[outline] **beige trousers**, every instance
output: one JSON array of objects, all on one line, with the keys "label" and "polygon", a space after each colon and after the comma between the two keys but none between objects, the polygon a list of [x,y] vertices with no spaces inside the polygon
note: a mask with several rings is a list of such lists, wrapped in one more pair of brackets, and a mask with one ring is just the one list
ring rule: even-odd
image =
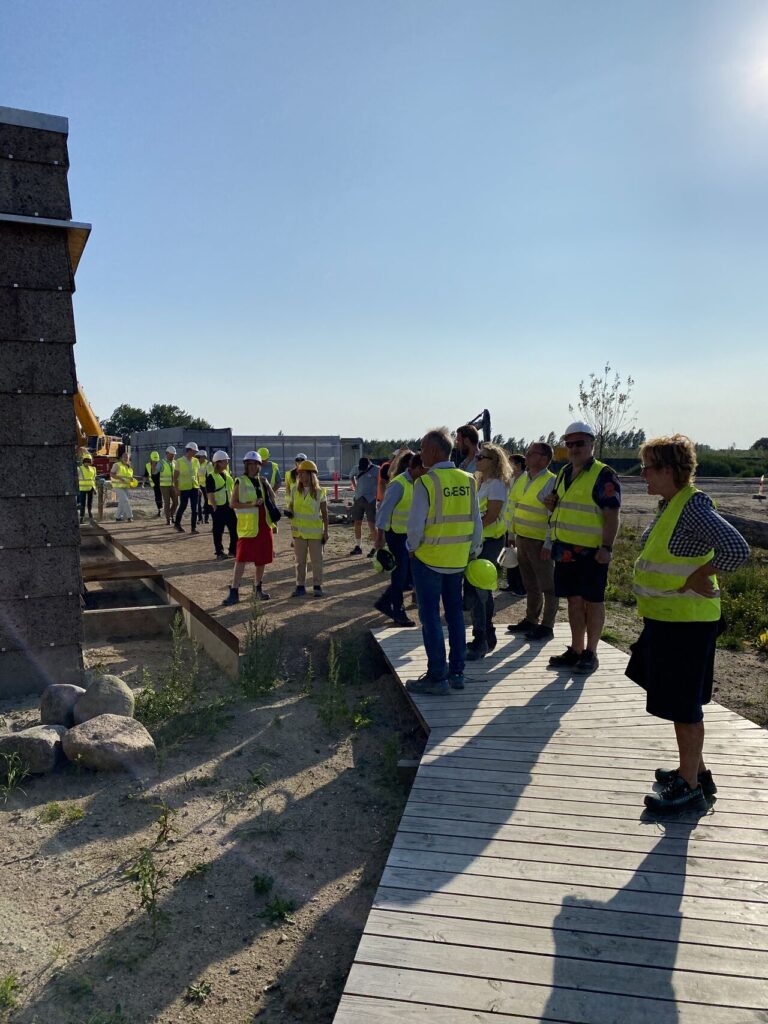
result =
[{"label": "beige trousers", "polygon": [[307,561],[308,554],[312,564],[313,586],[321,586],[323,577],[323,545],[320,539],[311,540],[295,537],[293,539],[296,562],[296,580],[297,586],[304,586],[306,581]]},{"label": "beige trousers", "polygon": [[161,490],[163,501],[163,507],[166,520],[172,520],[177,510],[178,504],[178,497],[173,486],[161,486]]},{"label": "beige trousers", "polygon": [[554,563],[551,559],[541,560],[540,553],[543,546],[543,541],[516,535],[515,542],[518,554],[518,564],[527,595],[526,620],[537,624],[544,609],[541,624],[551,628],[554,624],[559,602],[554,590]]}]

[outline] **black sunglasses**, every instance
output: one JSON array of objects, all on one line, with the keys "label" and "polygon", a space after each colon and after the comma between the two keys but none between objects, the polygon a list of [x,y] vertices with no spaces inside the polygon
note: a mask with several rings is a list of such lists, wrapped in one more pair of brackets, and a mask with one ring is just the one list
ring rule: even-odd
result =
[{"label": "black sunglasses", "polygon": [[586,446],[587,442],[582,439],[574,441],[565,441],[566,448],[581,448]]}]

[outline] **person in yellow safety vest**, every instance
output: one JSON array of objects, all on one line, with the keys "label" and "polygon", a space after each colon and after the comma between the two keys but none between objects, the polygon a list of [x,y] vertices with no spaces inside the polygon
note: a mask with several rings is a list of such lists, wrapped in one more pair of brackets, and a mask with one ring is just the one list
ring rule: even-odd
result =
[{"label": "person in yellow safety vest", "polygon": [[119,456],[113,464],[110,471],[111,482],[117,496],[118,508],[115,521],[133,521],[132,508],[128,497],[129,491],[138,483],[134,479],[134,474],[127,448],[121,444]]},{"label": "person in yellow safety vest", "polygon": [[96,470],[93,464],[93,459],[90,453],[86,452],[83,456],[82,461],[77,467],[78,481],[78,499],[80,524],[84,522],[87,503],[87,512],[89,520],[93,520],[92,509],[93,496],[96,490]]},{"label": "person in yellow safety vest", "polygon": [[164,459],[159,464],[158,476],[163,502],[163,509],[167,526],[171,526],[178,507],[178,494],[174,485],[174,476],[176,469],[176,448],[171,445],[166,448]]},{"label": "person in yellow safety vest", "polygon": [[149,460],[145,465],[145,482],[153,487],[155,500],[157,511],[157,517],[162,516],[163,500],[160,484],[160,454],[156,451],[151,451]]},{"label": "person in yellow safety vest", "polygon": [[286,506],[290,498],[291,489],[296,485],[298,474],[298,467],[301,462],[308,461],[308,457],[305,453],[301,452],[295,456],[295,468],[287,471],[285,479],[285,484]]},{"label": "person in yellow safety vest", "polygon": [[265,447],[261,447],[258,451],[262,459],[262,465],[261,476],[269,482],[275,494],[278,492],[282,479],[278,464],[274,461],[270,459],[270,451]]},{"label": "person in yellow safety vest", "polygon": [[571,631],[571,643],[563,654],[549,658],[549,668],[569,668],[574,674],[589,674],[598,668],[597,645],[605,620],[605,590],[614,541],[618,533],[621,495],[618,477],[612,469],[594,457],[594,432],[588,424],[579,421],[569,425],[563,436],[568,455],[568,464],[559,471],[554,491],[543,501],[550,512],[550,528],[542,551],[545,558],[551,556],[555,562],[554,578],[556,595],[568,598],[568,614]]},{"label": "person in yellow safety vest", "polygon": [[234,488],[234,481],[229,470],[229,456],[222,449],[214,453],[212,463],[206,478],[205,485],[208,503],[212,510],[212,532],[216,559],[222,560],[227,558],[223,548],[223,538],[225,526],[229,533],[229,557],[235,557],[237,544],[237,516],[230,504]]},{"label": "person in yellow safety vest", "polygon": [[222,603],[226,605],[233,605],[239,602],[239,588],[246,564],[253,563],[255,568],[255,597],[259,600],[268,600],[271,596],[263,590],[262,583],[266,565],[271,564],[274,556],[273,531],[275,520],[280,514],[276,508],[275,496],[268,482],[259,476],[263,459],[257,451],[248,451],[243,458],[245,472],[236,479],[230,504],[237,514],[238,537],[233,582],[229,594]]},{"label": "person in yellow safety vest", "polygon": [[180,524],[188,504],[191,508],[191,533],[197,533],[197,523],[199,519],[199,496],[198,461],[196,457],[198,453],[198,445],[194,442],[190,442],[185,447],[184,455],[177,460],[174,472],[174,486],[178,495],[179,503],[174,522],[175,529],[179,532],[186,532]]},{"label": "person in yellow safety vest", "polygon": [[[494,565],[505,544],[506,527],[504,520],[504,510],[507,504],[512,471],[506,452],[497,445],[487,443],[477,453],[475,478],[478,484],[478,499],[483,528],[483,545],[479,557],[491,561]],[[473,639],[468,645],[466,657],[469,661],[479,660],[496,647],[497,640],[493,619],[495,609],[493,591],[477,589],[465,579],[464,584],[464,607],[471,611],[473,632]]]},{"label": "person in yellow safety vest", "polygon": [[646,690],[647,713],[674,723],[679,759],[677,768],[656,768],[655,779],[662,786],[661,792],[644,797],[646,808],[659,815],[676,814],[688,810],[704,813],[718,789],[703,757],[704,737],[703,706],[711,701],[716,640],[722,629],[720,591],[716,573],[731,571],[746,563],[750,548],[739,532],[718,514],[710,497],[695,488],[696,452],[692,439],[679,434],[647,441],[640,449],[642,472],[648,493],[661,499],[655,519],[642,535],[642,550],[634,566],[633,590],[644,626],[626,669],[626,675]]},{"label": "person in yellow safety vest", "polygon": [[[504,518],[507,534],[507,543],[510,547],[514,539],[513,529],[514,505],[513,494],[515,482],[525,473],[526,463],[525,456],[519,453],[514,453],[509,456],[510,465],[512,470],[512,478],[506,507],[504,513]],[[505,581],[498,589],[505,591],[510,591],[515,594],[523,597],[526,593],[519,567],[505,569]]]},{"label": "person in yellow safety vest", "polygon": [[554,586],[554,564],[549,556],[543,553],[548,527],[549,511],[543,501],[554,489],[556,477],[549,467],[553,454],[552,448],[546,442],[539,441],[530,443],[525,457],[526,471],[515,480],[511,488],[509,504],[513,507],[513,517],[509,535],[509,544],[517,549],[518,564],[527,596],[526,611],[523,619],[507,628],[510,633],[523,633],[528,641],[545,641],[554,638],[553,629],[559,605]]},{"label": "person in yellow safety vest", "polygon": [[199,509],[198,520],[208,524],[210,519],[211,509],[207,496],[206,479],[212,468],[208,458],[206,449],[200,449],[197,455],[198,467],[198,478],[200,490]]},{"label": "person in yellow safety vest", "polygon": [[322,585],[323,579],[323,549],[329,535],[327,496],[326,490],[320,486],[316,464],[309,459],[298,464],[298,475],[296,486],[292,489],[286,514],[291,521],[291,526],[296,564],[296,586],[292,596],[301,597],[306,595],[306,571],[308,554],[311,560],[313,581],[313,597],[323,597]]},{"label": "person in yellow safety vest", "polygon": [[[421,455],[425,473],[414,483],[412,503],[407,525],[407,547],[412,556],[412,571],[427,658],[427,673],[418,680],[407,680],[406,685],[410,692],[439,695],[448,693],[450,688],[463,689],[466,654],[466,632],[463,619],[462,584],[465,569],[471,557],[481,551],[483,527],[480,514],[475,480],[471,475],[455,467],[451,459],[453,440],[446,428],[429,430],[421,440]],[[440,616],[441,599],[448,628],[449,655],[447,660]]]},{"label": "person in yellow safety vest", "polygon": [[384,593],[374,602],[374,608],[394,621],[395,625],[406,627],[414,626],[415,622],[407,616],[404,606],[404,593],[411,577],[411,560],[406,545],[407,524],[413,498],[414,481],[423,473],[420,454],[405,449],[390,464],[390,479],[377,509],[375,524],[376,528],[375,549],[379,550],[386,546],[395,558],[396,564]]}]

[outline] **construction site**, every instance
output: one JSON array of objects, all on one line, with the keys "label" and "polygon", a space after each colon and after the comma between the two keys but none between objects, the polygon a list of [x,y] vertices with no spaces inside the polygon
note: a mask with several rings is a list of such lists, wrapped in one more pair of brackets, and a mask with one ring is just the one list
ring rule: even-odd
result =
[{"label": "construction site", "polygon": [[[746,1024],[767,1019],[768,739],[768,660],[754,639],[718,651],[709,758],[721,778],[722,809],[696,823],[675,822],[660,830],[634,807],[652,762],[673,756],[672,731],[652,723],[623,668],[642,623],[618,588],[609,600],[599,671],[585,682],[546,676],[541,651],[505,632],[493,654],[468,670],[468,690],[432,700],[407,693],[403,680],[425,668],[420,628],[396,628],[373,607],[383,588],[370,558],[354,555],[351,473],[365,454],[363,438],[169,428],[110,438],[86,398],[76,361],[75,285],[92,226],[71,218],[66,118],[0,106],[0,455],[7,485],[0,500],[0,749],[1,755],[0,1018],[23,1024],[170,1024],[175,1021],[358,1024],[568,1021],[572,1024]],[[153,455],[190,446],[226,453],[239,474],[243,456],[265,448],[283,478],[302,458],[314,464],[329,498],[322,600],[296,600],[294,544],[288,519],[278,523],[261,602],[246,579],[238,603],[226,607],[233,562],[216,556],[209,522],[192,531],[174,529],[151,483]],[[750,543],[762,572],[768,547],[768,501],[757,477],[698,480]],[[632,554],[657,505],[640,477],[620,471],[627,550]],[[113,467],[125,451],[132,467],[130,518],[120,516]],[[526,599],[508,589],[495,595],[499,630],[519,619]],[[78,521],[78,464],[95,466],[93,509]],[[609,809],[594,808],[584,793],[594,782],[620,794]],[[565,609],[554,627],[558,641],[567,637]],[[405,610],[419,621],[412,592]]]}]

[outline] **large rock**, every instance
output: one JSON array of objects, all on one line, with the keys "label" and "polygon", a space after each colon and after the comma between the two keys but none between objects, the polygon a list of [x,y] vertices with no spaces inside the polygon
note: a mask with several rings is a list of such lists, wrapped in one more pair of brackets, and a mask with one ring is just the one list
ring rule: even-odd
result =
[{"label": "large rock", "polygon": [[74,708],[74,720],[77,725],[104,714],[133,717],[134,712],[134,697],[132,691],[119,677],[112,675],[104,675],[90,683],[87,690],[78,700]]},{"label": "large rock", "polygon": [[[62,749],[62,738],[67,731],[61,726],[48,724],[31,727],[14,733],[0,734],[0,754],[18,754],[27,774],[44,774],[54,769],[61,755]],[[5,762],[1,761],[0,768],[4,773]]]},{"label": "large rock", "polygon": [[46,724],[54,724],[69,727],[74,724],[74,707],[81,696],[86,692],[84,688],[73,684],[52,684],[46,688],[41,697],[40,711],[41,723]]},{"label": "large rock", "polygon": [[156,755],[155,745],[148,731],[138,722],[131,718],[115,714],[102,714],[74,727],[65,733],[63,740],[63,749],[67,758],[91,769],[111,771],[115,770],[138,771],[152,763]]}]

